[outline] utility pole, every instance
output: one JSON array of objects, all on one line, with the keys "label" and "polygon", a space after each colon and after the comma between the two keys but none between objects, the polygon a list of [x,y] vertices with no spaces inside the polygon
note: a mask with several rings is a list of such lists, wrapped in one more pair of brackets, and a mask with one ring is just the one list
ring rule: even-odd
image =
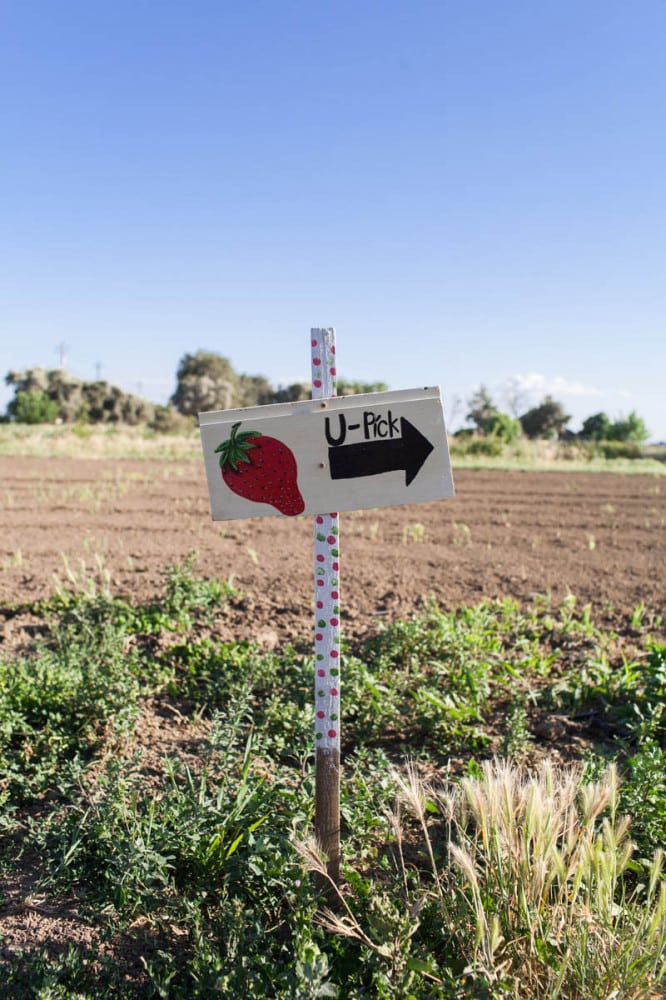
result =
[{"label": "utility pole", "polygon": [[61,342],[56,345],[56,352],[59,357],[59,368],[63,369],[65,365],[67,351],[69,349],[67,343]]},{"label": "utility pole", "polygon": [[98,382],[101,381],[102,364],[99,360],[95,364],[96,381]]}]

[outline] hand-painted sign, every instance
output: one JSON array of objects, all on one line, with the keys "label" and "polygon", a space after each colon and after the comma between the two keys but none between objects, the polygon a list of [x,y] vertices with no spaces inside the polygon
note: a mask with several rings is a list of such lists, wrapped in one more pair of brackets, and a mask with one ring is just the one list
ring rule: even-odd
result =
[{"label": "hand-painted sign", "polygon": [[442,406],[438,387],[351,396],[202,413],[199,418],[213,520],[279,515],[289,516],[405,504],[450,497],[454,494]]}]

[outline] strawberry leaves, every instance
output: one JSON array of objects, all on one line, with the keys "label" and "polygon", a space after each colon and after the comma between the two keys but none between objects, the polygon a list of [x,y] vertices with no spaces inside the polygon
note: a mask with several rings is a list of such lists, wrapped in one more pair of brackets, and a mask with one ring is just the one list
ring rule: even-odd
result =
[{"label": "strawberry leaves", "polygon": [[220,467],[224,472],[225,466],[230,465],[234,471],[238,471],[238,462],[250,462],[248,452],[257,446],[251,439],[262,437],[261,433],[257,431],[246,431],[239,434],[237,429],[241,426],[241,422],[237,422],[232,427],[230,438],[216,447],[214,452],[220,454]]}]

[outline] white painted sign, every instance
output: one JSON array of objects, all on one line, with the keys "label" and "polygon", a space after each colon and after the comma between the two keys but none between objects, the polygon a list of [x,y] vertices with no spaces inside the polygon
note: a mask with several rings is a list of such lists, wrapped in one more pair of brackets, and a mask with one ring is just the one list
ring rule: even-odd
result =
[{"label": "white painted sign", "polygon": [[199,420],[213,520],[320,513],[407,504],[454,496],[454,491],[439,387],[340,397],[202,413]]}]

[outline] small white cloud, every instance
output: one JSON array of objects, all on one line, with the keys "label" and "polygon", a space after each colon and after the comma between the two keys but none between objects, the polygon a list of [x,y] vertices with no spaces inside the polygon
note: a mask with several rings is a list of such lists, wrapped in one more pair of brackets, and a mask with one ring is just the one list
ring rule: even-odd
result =
[{"label": "small white cloud", "polygon": [[583,383],[571,381],[561,376],[547,376],[541,373],[532,372],[517,374],[503,384],[505,388],[510,385],[513,389],[530,394],[583,397],[596,396],[602,396],[601,390]]}]

